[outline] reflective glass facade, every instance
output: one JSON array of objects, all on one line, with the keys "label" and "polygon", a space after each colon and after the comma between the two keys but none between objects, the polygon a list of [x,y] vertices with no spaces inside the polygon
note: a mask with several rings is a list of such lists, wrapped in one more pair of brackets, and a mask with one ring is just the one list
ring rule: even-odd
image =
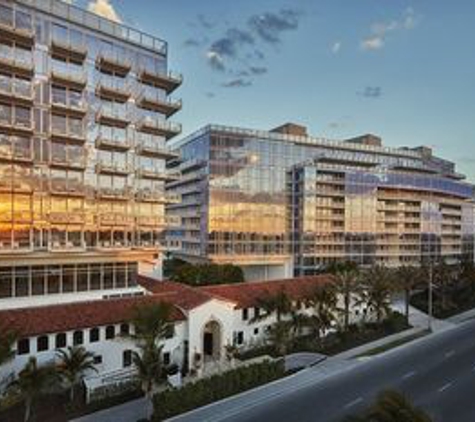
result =
[{"label": "reflective glass facade", "polygon": [[182,173],[182,179],[168,185],[169,190],[182,196],[183,202],[169,207],[170,214],[181,219],[181,229],[170,232],[169,243],[184,255],[205,257],[218,261],[272,263],[292,259],[296,274],[310,274],[333,260],[352,260],[361,264],[382,263],[389,265],[414,264],[436,256],[457,259],[464,255],[473,259],[474,224],[474,187],[463,181],[463,176],[455,172],[454,163],[435,157],[427,148],[389,148],[365,142],[363,138],[345,141],[334,141],[276,132],[256,131],[218,126],[209,126],[177,143],[182,160],[178,167]]},{"label": "reflective glass facade", "polygon": [[[165,192],[165,182],[176,177],[166,170],[165,161],[176,156],[167,145],[168,140],[181,131],[180,125],[169,121],[169,117],[181,108],[181,102],[169,99],[169,94],[181,84],[181,77],[168,73],[167,44],[163,41],[110,21],[58,0],[0,0],[0,297],[18,296],[19,291],[14,283],[17,265],[28,269],[29,289],[21,288],[31,294],[33,275],[41,270],[47,275],[51,266],[58,266],[54,273],[71,274],[74,280],[85,272],[89,280],[95,280],[93,264],[101,267],[100,285],[106,288],[124,286],[122,273],[126,272],[125,285],[129,285],[135,277],[128,269],[137,269],[136,262],[152,258],[159,252],[169,220],[165,217],[165,204],[178,200]],[[97,281],[85,283],[96,287]]]}]

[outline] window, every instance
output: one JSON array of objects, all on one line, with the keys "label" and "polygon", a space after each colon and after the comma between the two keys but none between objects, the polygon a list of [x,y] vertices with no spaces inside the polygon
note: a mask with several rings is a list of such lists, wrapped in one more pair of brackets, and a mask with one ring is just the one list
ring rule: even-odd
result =
[{"label": "window", "polygon": [[84,340],[82,331],[78,330],[73,333],[73,344],[74,346],[83,344]]},{"label": "window", "polygon": [[66,347],[67,343],[67,340],[66,333],[58,333],[55,338],[55,344],[56,348],[62,348]]},{"label": "window", "polygon": [[165,338],[168,339],[169,339],[173,338],[174,334],[174,326],[170,324],[166,326]]},{"label": "window", "polygon": [[92,328],[89,333],[89,339],[90,343],[98,342],[100,338],[100,333],[99,328]]},{"label": "window", "polygon": [[29,339],[22,339],[18,341],[17,346],[17,351],[18,355],[22,355],[27,354],[30,352],[30,344]]},{"label": "window", "polygon": [[248,320],[249,315],[248,308],[244,308],[243,310],[242,308],[242,320],[246,321],[247,320]]},{"label": "window", "polygon": [[125,324],[121,324],[120,329],[120,334],[124,336],[129,335],[130,331],[130,327],[129,324],[123,323]]},{"label": "window", "polygon": [[244,341],[244,335],[242,331],[235,333],[235,343],[238,345],[242,345]]},{"label": "window", "polygon": [[255,328],[254,331],[254,335],[258,335],[259,333],[259,328]]},{"label": "window", "polygon": [[103,361],[102,356],[103,355],[94,355],[93,360],[93,362],[95,365],[102,364]]},{"label": "window", "polygon": [[169,365],[171,360],[170,357],[170,352],[167,352],[163,353],[163,363],[165,366]]},{"label": "window", "polygon": [[260,314],[260,309],[259,307],[255,307],[254,310],[254,316],[255,318],[259,318]]},{"label": "window", "polygon": [[49,346],[49,341],[48,336],[39,336],[37,340],[37,351],[39,352],[48,350]]},{"label": "window", "polygon": [[130,367],[132,364],[132,351],[130,350],[125,350],[123,353],[123,367]]},{"label": "window", "polygon": [[107,326],[106,329],[106,339],[114,339],[115,337],[115,327],[113,326]]}]

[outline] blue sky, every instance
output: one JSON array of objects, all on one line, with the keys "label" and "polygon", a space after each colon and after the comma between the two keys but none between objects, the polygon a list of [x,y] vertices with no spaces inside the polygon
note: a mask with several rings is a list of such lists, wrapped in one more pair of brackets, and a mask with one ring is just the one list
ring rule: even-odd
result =
[{"label": "blue sky", "polygon": [[[460,169],[475,182],[475,41],[475,1],[470,0],[222,0],[94,0],[96,11],[108,13],[114,11],[121,20],[144,31],[163,38],[169,42],[171,68],[184,74],[185,82],[175,95],[183,99],[183,111],[173,118],[183,124],[185,135],[209,122],[263,129],[271,128],[287,121],[305,124],[313,135],[340,139],[370,132],[381,136],[386,145],[432,145],[438,154],[456,161]],[[75,0],[80,5],[87,6],[87,0]]]}]

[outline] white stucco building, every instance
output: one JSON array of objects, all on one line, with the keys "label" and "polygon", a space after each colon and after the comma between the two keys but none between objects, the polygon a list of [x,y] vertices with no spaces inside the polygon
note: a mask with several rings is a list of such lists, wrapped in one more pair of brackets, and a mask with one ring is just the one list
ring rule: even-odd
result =
[{"label": "white stucco building", "polygon": [[[15,347],[16,354],[14,359],[0,368],[0,380],[12,377],[20,371],[32,355],[42,364],[54,362],[57,350],[73,345],[80,345],[94,353],[98,371],[87,377],[86,382],[89,392],[108,385],[117,384],[130,379],[133,375],[132,351],[136,349],[134,341],[126,335],[135,329],[129,322],[135,308],[143,304],[166,302],[172,305],[171,321],[174,327],[173,334],[163,342],[163,360],[165,365],[172,364],[191,369],[198,376],[208,368],[226,361],[226,346],[233,345],[243,349],[264,344],[268,329],[275,321],[275,315],[254,322],[255,315],[263,311],[258,308],[259,299],[284,291],[293,302],[300,303],[319,284],[328,282],[328,276],[313,276],[283,280],[201,287],[197,288],[177,283],[140,277],[139,284],[142,290],[132,296],[4,310],[0,311],[0,330],[14,330],[19,338]],[[312,312],[309,308],[301,306],[301,312]]]}]

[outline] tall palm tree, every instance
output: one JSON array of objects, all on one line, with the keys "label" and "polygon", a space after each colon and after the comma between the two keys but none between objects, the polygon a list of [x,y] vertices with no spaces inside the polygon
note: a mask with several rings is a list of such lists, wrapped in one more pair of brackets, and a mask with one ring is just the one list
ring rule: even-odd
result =
[{"label": "tall palm tree", "polygon": [[322,337],[327,330],[331,328],[336,319],[337,303],[337,295],[335,285],[332,283],[326,283],[317,286],[307,300],[307,302],[312,308],[312,314],[309,318],[310,323],[316,336],[317,341],[320,345]]},{"label": "tall palm tree", "polygon": [[405,314],[406,322],[409,323],[409,314],[410,300],[412,293],[415,288],[421,284],[424,278],[423,270],[419,267],[411,266],[400,266],[396,271],[395,275],[397,280],[396,282],[399,288],[404,293],[405,309]]},{"label": "tall palm tree", "polygon": [[9,388],[20,395],[23,399],[25,403],[25,408],[24,421],[26,422],[30,420],[34,410],[37,401],[41,395],[48,392],[58,381],[56,369],[53,365],[38,366],[37,361],[35,357],[31,357],[23,369],[18,373],[18,378],[9,385]]},{"label": "tall palm tree", "polygon": [[142,390],[148,400],[146,401],[150,407],[148,412],[151,417],[153,403],[152,399],[154,389],[160,382],[162,374],[162,350],[163,346],[162,341],[170,332],[173,328],[170,318],[172,309],[168,303],[162,302],[160,303],[143,305],[135,308],[133,316],[131,321],[134,327],[134,333],[130,335],[135,341],[139,350],[133,353],[133,361]]},{"label": "tall palm tree", "polygon": [[271,327],[270,334],[270,338],[275,347],[278,354],[281,355],[285,355],[290,338],[290,332],[292,325],[290,321],[284,321],[284,317],[291,315],[294,309],[292,302],[285,292],[282,290],[275,294],[270,294],[264,297],[259,298],[256,303],[256,307],[265,311],[249,321],[251,323],[265,319],[275,313],[276,317],[276,323]]},{"label": "tall palm tree", "polygon": [[73,402],[74,400],[75,389],[81,384],[84,378],[87,373],[93,371],[97,372],[94,362],[94,353],[88,351],[83,347],[74,346],[74,347],[69,346],[66,350],[58,350],[57,355],[59,359],[58,368],[58,373],[60,377],[68,386],[70,393],[70,401]]},{"label": "tall palm tree", "polygon": [[335,286],[337,293],[343,297],[343,301],[344,331],[348,331],[350,320],[350,315],[352,302],[352,298],[358,296],[361,290],[361,277],[358,269],[354,267],[343,267],[334,274],[335,281]]},{"label": "tall palm tree", "polygon": [[384,317],[390,313],[391,296],[395,289],[393,272],[389,269],[383,266],[374,266],[363,272],[362,289],[360,296],[361,302],[366,304],[367,308],[376,315],[376,322],[381,323]]}]

